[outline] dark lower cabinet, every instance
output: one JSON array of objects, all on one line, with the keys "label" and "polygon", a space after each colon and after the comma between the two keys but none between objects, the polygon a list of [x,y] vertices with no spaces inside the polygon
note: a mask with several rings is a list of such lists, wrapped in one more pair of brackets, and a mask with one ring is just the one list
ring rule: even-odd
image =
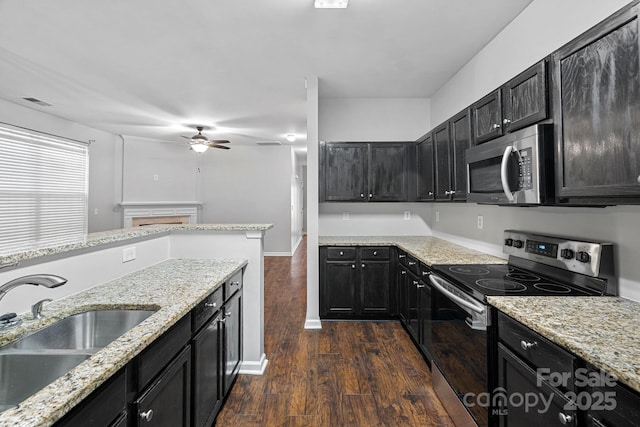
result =
[{"label": "dark lower cabinet", "polygon": [[241,320],[242,312],[242,290],[239,290],[226,300],[223,310],[224,332],[225,353],[224,362],[224,395],[228,394],[239,371],[242,355],[242,336],[241,332],[242,324]]},{"label": "dark lower cabinet", "polygon": [[556,192],[560,203],[579,204],[596,204],[637,203],[640,199],[640,87],[639,3],[633,2],[627,6],[555,52],[552,57],[553,97],[554,104],[553,108],[556,133]]},{"label": "dark lower cabinet", "polygon": [[133,410],[134,426],[143,427],[190,427],[191,411],[191,348],[188,344],[179,354],[164,370],[157,379],[152,382],[133,403]]},{"label": "dark lower cabinet", "polygon": [[591,385],[578,401],[578,404],[584,406],[580,409],[586,409],[586,418],[588,427],[633,427],[638,426],[640,419],[640,395],[623,385],[618,383],[614,377],[609,376],[595,368],[588,366],[588,371],[591,378],[599,378],[604,379],[611,384],[605,384],[604,380],[597,384]]},{"label": "dark lower cabinet", "polygon": [[389,247],[320,247],[320,318],[325,319],[387,319],[395,314],[395,294],[392,290],[391,282],[392,272]]},{"label": "dark lower cabinet", "polygon": [[218,312],[194,337],[192,341],[193,365],[193,379],[192,383],[193,389],[192,399],[193,407],[193,427],[206,427],[211,426],[222,404],[223,394],[223,381],[222,366],[223,362],[222,345],[222,329],[221,325],[222,313]]}]

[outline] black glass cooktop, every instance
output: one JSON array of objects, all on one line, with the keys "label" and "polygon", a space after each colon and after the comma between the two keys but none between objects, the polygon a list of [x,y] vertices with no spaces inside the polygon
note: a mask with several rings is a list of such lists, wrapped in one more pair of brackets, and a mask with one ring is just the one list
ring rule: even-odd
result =
[{"label": "black glass cooktop", "polygon": [[487,296],[504,296],[508,295],[535,296],[588,296],[597,295],[595,292],[572,285],[556,281],[507,264],[491,264],[487,265],[433,265],[432,269],[440,275],[457,285],[463,285],[477,298],[483,299]]}]

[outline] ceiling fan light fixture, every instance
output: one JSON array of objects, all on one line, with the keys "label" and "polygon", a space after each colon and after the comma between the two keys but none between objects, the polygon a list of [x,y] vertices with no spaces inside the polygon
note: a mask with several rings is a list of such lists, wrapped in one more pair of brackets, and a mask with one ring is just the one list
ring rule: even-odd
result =
[{"label": "ceiling fan light fixture", "polygon": [[314,7],[317,9],[328,9],[343,8],[347,8],[348,4],[348,0],[315,0]]},{"label": "ceiling fan light fixture", "polygon": [[207,143],[201,142],[203,143],[193,143],[191,144],[191,148],[197,153],[203,153],[207,151],[209,147]]}]

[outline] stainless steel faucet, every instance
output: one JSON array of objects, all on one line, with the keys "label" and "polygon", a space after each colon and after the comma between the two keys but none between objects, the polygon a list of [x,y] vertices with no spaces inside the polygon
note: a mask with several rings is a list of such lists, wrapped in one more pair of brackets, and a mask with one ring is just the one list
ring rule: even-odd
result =
[{"label": "stainless steel faucet", "polygon": [[[10,291],[16,287],[26,285],[43,286],[49,288],[55,288],[67,283],[67,279],[56,275],[46,274],[37,274],[33,275],[29,275],[17,278],[6,283],[0,286],[0,301]],[[15,313],[7,313],[7,314],[0,316],[0,329],[16,326],[22,322]]]}]

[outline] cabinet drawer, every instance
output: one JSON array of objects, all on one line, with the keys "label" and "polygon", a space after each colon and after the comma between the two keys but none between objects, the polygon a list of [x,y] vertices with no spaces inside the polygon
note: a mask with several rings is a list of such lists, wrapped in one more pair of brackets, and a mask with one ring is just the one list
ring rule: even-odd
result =
[{"label": "cabinet drawer", "polygon": [[[499,339],[507,345],[513,351],[526,361],[533,369],[542,368],[548,369],[550,373],[569,373],[573,379],[576,358],[568,352],[535,332],[504,314],[500,312],[498,314],[498,327]],[[575,388],[573,382],[567,385],[567,388],[572,390]]]},{"label": "cabinet drawer", "polygon": [[356,249],[352,247],[328,247],[327,250],[327,259],[332,260],[356,260]]},{"label": "cabinet drawer", "polygon": [[361,260],[390,260],[390,247],[363,247],[361,250]]},{"label": "cabinet drawer", "polygon": [[137,374],[137,390],[142,390],[171,360],[189,341],[191,337],[191,314],[189,313],[168,331],[153,343],[136,358]]},{"label": "cabinet drawer", "polygon": [[241,288],[243,283],[243,279],[242,270],[240,270],[224,283],[224,301],[228,300],[235,292]]},{"label": "cabinet drawer", "polygon": [[195,334],[204,324],[211,317],[218,311],[219,311],[223,303],[223,286],[221,286],[216,289],[193,309],[192,314],[192,332]]}]

